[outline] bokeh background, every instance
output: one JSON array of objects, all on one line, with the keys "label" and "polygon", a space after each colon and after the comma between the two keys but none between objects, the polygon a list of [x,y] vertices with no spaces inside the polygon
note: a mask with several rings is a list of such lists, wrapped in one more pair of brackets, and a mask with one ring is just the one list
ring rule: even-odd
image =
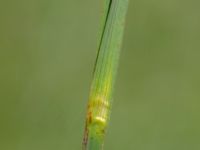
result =
[{"label": "bokeh background", "polygon": [[[0,150],[80,150],[82,141],[86,108],[93,67],[96,55],[98,31],[102,5],[102,0],[88,0],[84,1],[64,0],[0,0]],[[124,38],[112,112],[111,120],[105,143],[105,150],[200,150],[200,144],[200,18],[200,1],[196,0],[130,0],[130,5],[127,17],[127,23]]]}]

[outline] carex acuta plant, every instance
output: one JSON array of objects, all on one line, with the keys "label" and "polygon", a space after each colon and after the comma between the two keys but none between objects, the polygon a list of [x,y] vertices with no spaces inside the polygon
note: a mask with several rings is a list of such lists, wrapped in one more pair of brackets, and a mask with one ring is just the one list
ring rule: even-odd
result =
[{"label": "carex acuta plant", "polygon": [[125,23],[125,19],[128,6],[128,0],[103,0],[104,4],[101,28],[100,29],[101,34],[100,35],[98,51],[96,60],[89,98],[87,110],[87,113],[85,129],[83,143],[83,150],[102,150],[103,146],[106,128],[107,128],[111,109],[114,83],[117,71],[117,68],[119,59],[122,40]]}]

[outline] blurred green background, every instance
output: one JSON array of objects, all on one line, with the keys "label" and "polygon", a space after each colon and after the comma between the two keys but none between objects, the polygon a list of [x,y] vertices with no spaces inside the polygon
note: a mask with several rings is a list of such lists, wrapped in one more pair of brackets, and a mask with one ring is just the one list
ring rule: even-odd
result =
[{"label": "blurred green background", "polygon": [[[96,55],[98,31],[102,6],[102,0],[88,0],[84,1],[64,0],[0,0],[0,150],[80,150],[82,140],[87,102],[93,67]],[[130,5],[128,13],[118,77],[115,92],[111,120],[105,144],[105,150],[200,150],[200,144],[200,27],[200,1],[196,0],[130,0]]]}]

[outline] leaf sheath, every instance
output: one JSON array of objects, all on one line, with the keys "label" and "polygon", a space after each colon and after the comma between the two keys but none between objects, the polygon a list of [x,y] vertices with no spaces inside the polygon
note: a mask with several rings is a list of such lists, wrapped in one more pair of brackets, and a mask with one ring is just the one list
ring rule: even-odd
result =
[{"label": "leaf sheath", "polygon": [[88,105],[88,106],[85,131],[83,145],[83,150],[102,150],[103,148],[104,138],[109,119],[111,106],[112,102],[113,89],[116,76],[118,63],[119,59],[122,40],[125,23],[125,19],[126,13],[128,6],[128,0],[105,0],[105,12],[103,16],[104,23],[101,29],[102,32],[99,44],[98,54],[96,60],[91,88]]}]

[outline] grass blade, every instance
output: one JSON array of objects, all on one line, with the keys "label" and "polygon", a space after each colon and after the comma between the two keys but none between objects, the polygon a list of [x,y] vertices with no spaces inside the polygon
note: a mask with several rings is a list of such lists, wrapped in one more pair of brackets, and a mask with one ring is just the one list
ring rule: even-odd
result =
[{"label": "grass blade", "polygon": [[128,0],[104,0],[105,4],[103,18],[103,22],[100,41],[94,72],[89,99],[88,106],[85,130],[83,144],[83,150],[103,150],[103,145],[105,133],[108,123],[110,114],[110,110],[112,102],[112,96],[115,78],[117,70],[119,55],[120,57],[120,51],[122,40],[123,32],[124,28],[125,16],[128,6]]}]

